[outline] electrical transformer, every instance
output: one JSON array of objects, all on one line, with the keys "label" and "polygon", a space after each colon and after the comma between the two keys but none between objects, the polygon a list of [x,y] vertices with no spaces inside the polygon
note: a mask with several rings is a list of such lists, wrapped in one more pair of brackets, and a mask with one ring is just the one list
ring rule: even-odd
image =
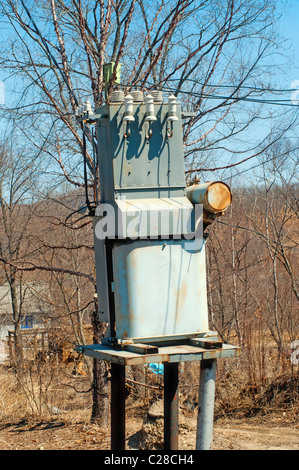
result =
[{"label": "electrical transformer", "polygon": [[142,342],[151,343],[203,336],[209,331],[208,318],[204,228],[231,205],[231,193],[229,187],[222,182],[196,183],[186,187],[183,148],[183,121],[192,115],[183,111],[175,96],[171,94],[165,102],[160,91],[149,91],[146,95],[138,89],[125,96],[123,91],[112,91],[109,103],[93,112],[88,104],[77,110],[77,120],[96,124],[100,181],[99,200],[93,220],[99,320],[109,325],[103,342],[114,344]]}]

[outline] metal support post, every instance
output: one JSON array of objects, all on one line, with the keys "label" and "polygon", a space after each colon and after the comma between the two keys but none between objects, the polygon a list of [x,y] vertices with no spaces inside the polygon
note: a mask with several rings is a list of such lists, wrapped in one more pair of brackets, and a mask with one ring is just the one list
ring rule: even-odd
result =
[{"label": "metal support post", "polygon": [[111,450],[125,450],[125,366],[113,363],[111,365]]},{"label": "metal support post", "polygon": [[214,412],[215,392],[216,366],[216,359],[201,360],[200,384],[199,393],[199,408],[197,425],[196,446],[196,450],[210,450],[212,445]]},{"label": "metal support post", "polygon": [[164,450],[178,450],[178,363],[164,363]]}]

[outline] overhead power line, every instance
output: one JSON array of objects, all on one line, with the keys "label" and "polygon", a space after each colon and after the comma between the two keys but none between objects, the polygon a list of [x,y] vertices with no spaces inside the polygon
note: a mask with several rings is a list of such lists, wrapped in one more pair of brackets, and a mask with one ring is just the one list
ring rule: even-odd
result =
[{"label": "overhead power line", "polygon": [[[224,89],[231,88],[246,89],[254,91],[262,92],[279,93],[285,93],[290,92],[299,91],[297,88],[285,89],[276,89],[268,87],[258,87],[246,85],[229,85],[211,84],[203,83],[193,79],[186,79],[183,81],[195,83],[201,86],[203,86],[211,88],[226,88]],[[168,79],[168,81],[178,81],[181,79]]]},{"label": "overhead power line", "polygon": [[230,101],[234,101],[239,102],[237,101],[249,102],[253,103],[266,104],[278,106],[298,107],[299,103],[299,99],[296,105],[293,100],[289,99],[278,100],[273,100],[257,98],[243,97],[245,96],[239,97],[233,96],[233,94],[230,96],[211,94],[207,93],[193,92],[182,90],[177,90],[173,88],[167,87],[163,87],[164,90],[179,94],[179,93],[200,98],[218,100]]},{"label": "overhead power line", "polygon": [[[230,96],[190,91],[175,88],[164,85],[155,84],[151,83],[146,84],[151,87],[156,87],[162,91],[167,91],[176,94],[182,94],[200,98],[217,100],[232,101],[238,101],[272,105],[276,106],[297,107],[299,106],[299,98],[297,104],[291,99],[265,99],[261,98],[244,96],[238,97],[239,96],[234,96],[236,92],[233,92]],[[261,89],[254,87],[240,86],[234,87],[234,85],[219,85],[215,86],[211,85],[204,85],[201,83],[194,80],[194,82],[202,86],[205,86],[217,88],[230,88],[245,89],[249,89],[253,91],[260,91],[281,92],[291,92],[298,91],[299,94],[299,89],[284,89],[280,90],[268,89]],[[128,84],[121,84],[121,86],[126,87],[132,87]],[[167,81],[172,81],[177,79],[169,80]]]}]

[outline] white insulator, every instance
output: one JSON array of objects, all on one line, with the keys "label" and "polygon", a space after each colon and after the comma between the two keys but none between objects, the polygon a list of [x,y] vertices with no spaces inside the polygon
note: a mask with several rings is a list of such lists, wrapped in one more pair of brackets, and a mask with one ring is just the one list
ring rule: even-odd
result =
[{"label": "white insulator", "polygon": [[133,116],[133,109],[134,111],[133,104],[133,97],[129,94],[124,98],[125,104],[125,111],[124,120],[127,121],[135,121],[134,117]]},{"label": "white insulator", "polygon": [[168,97],[168,120],[172,121],[176,121],[178,120],[177,111],[177,103],[176,98],[173,94]]},{"label": "white insulator", "polygon": [[152,95],[151,96],[150,94],[145,97],[146,111],[146,116],[145,120],[148,121],[156,121],[157,119],[155,115],[154,101]]},{"label": "white insulator", "polygon": [[152,97],[153,95],[154,102],[162,102],[163,100],[163,95],[162,91],[158,90],[152,90],[151,93]]},{"label": "white insulator", "polygon": [[131,91],[131,96],[132,96],[134,101],[137,102],[143,102],[144,98],[143,92],[140,90],[133,90],[135,91]]},{"label": "white insulator", "polygon": [[80,104],[77,109],[78,109],[78,116],[80,117],[83,113],[83,108],[82,104]]},{"label": "white insulator", "polygon": [[110,98],[110,102],[123,102],[124,100],[124,92],[120,90],[115,90],[111,92]]},{"label": "white insulator", "polygon": [[85,104],[84,105],[84,113],[92,113],[92,109],[90,101],[87,100]]}]

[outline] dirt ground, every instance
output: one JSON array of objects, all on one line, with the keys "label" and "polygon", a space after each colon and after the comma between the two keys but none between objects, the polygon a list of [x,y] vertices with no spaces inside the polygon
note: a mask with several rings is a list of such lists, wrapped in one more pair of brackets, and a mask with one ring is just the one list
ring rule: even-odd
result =
[{"label": "dirt ground", "polygon": [[[110,450],[110,436],[109,429],[104,430],[95,424],[91,424],[87,421],[74,422],[68,417],[58,417],[54,419],[41,421],[31,418],[15,421],[0,421],[0,450]],[[214,426],[213,450],[299,450],[299,437],[298,426],[292,416],[285,416],[281,414],[273,418],[243,420],[226,418],[217,421]],[[196,418],[188,416],[180,418],[179,445],[179,450],[195,450]],[[140,443],[144,437],[144,427],[143,418],[127,417],[127,439],[126,444],[128,450],[139,450]],[[156,426],[148,433],[147,437],[151,443],[160,442],[159,430]]]},{"label": "dirt ground", "polygon": [[[0,451],[11,450],[110,450],[110,425],[104,428],[97,424],[91,424],[92,397],[90,391],[90,380],[88,375],[75,375],[67,368],[60,367],[57,382],[53,380],[52,391],[48,396],[50,408],[39,417],[31,412],[24,394],[24,388],[17,382],[10,368],[0,368]],[[243,386],[238,374],[236,378],[232,375],[218,382],[215,405],[215,418],[212,450],[299,450],[299,418],[298,381],[290,379],[289,373],[277,378],[261,390],[252,390]],[[163,397],[160,378],[153,374],[147,376],[147,388],[141,387],[144,380],[143,370],[140,377],[134,376],[134,387],[131,383],[126,403],[126,450],[163,450]],[[181,380],[179,420],[179,450],[195,450],[198,405],[197,398],[197,387],[186,388],[186,384],[196,384],[194,376],[186,375],[185,381]],[[38,398],[38,389],[33,397]],[[197,372],[192,369],[192,373],[196,376]]]}]

